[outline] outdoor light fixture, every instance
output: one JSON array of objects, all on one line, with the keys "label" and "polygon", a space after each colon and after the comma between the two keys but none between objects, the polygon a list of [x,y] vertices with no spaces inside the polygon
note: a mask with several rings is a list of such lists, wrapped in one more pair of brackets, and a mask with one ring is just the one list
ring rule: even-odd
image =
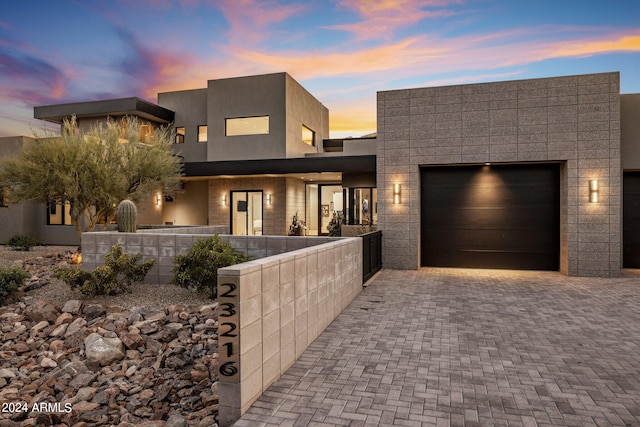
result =
[{"label": "outdoor light fixture", "polygon": [[599,192],[598,181],[596,180],[590,180],[589,183],[589,201],[592,203],[597,203],[598,201]]},{"label": "outdoor light fixture", "polygon": [[267,194],[266,199],[267,205],[270,206],[272,205],[272,199],[271,194]]},{"label": "outdoor light fixture", "polygon": [[156,195],[156,205],[159,206],[161,205],[161,195],[162,194],[158,193]]},{"label": "outdoor light fixture", "polygon": [[400,204],[401,200],[401,184],[395,183],[393,189],[393,203],[396,204]]},{"label": "outdoor light fixture", "polygon": [[222,197],[222,205],[225,206],[227,205],[227,201],[226,194],[223,194]]}]

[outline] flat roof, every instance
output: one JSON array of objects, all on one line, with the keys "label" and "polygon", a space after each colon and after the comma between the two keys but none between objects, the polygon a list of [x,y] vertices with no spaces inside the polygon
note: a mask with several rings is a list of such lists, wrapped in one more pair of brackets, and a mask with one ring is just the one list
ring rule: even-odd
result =
[{"label": "flat roof", "polygon": [[40,119],[51,122],[61,124],[64,119],[74,115],[79,119],[96,117],[117,116],[136,116],[154,122],[161,124],[168,124],[174,121],[175,113],[165,108],[136,97],[61,104],[34,107],[34,118]]},{"label": "flat roof", "polygon": [[351,173],[376,172],[376,155],[364,155],[362,156],[326,156],[280,159],[241,160],[235,161],[191,162],[184,163],[184,172],[186,177],[230,175],[275,174],[300,173],[333,172]]}]

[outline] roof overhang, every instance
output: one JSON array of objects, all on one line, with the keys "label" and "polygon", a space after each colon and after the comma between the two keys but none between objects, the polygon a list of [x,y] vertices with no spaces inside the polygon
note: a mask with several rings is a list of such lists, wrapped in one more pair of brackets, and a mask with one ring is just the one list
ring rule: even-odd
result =
[{"label": "roof overhang", "polygon": [[40,119],[51,122],[61,124],[65,119],[75,115],[77,119],[96,118],[101,117],[136,116],[149,121],[161,124],[166,124],[174,122],[175,112],[136,97],[116,99],[51,105],[34,107],[34,118]]},{"label": "roof overhang", "polygon": [[281,159],[274,159],[231,161],[199,162],[189,162],[184,164],[184,172],[186,177],[233,175],[274,174],[303,173],[338,172],[346,173],[367,172],[376,172],[376,155],[367,155],[365,156],[340,156],[312,157]]}]

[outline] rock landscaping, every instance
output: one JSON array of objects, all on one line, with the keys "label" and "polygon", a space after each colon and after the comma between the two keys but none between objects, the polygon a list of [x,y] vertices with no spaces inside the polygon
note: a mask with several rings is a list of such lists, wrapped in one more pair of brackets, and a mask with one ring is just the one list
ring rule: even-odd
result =
[{"label": "rock landscaping", "polygon": [[23,262],[23,266],[34,276],[23,288],[18,300],[0,309],[0,426],[167,426],[215,426],[218,412],[217,371],[218,337],[217,302],[201,305],[173,304],[164,308],[126,307],[73,299],[58,307],[43,299],[31,296],[29,290],[46,285],[51,279],[51,265],[65,263],[66,255]]}]

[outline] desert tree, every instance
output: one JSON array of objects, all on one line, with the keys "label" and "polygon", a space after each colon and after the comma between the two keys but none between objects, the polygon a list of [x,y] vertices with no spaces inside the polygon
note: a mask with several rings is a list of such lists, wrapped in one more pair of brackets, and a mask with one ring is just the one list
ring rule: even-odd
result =
[{"label": "desert tree", "polygon": [[118,121],[111,119],[96,124],[84,131],[78,130],[75,116],[63,122],[59,136],[39,138],[27,144],[19,154],[0,159],[0,184],[9,188],[11,201],[15,203],[30,201],[50,203],[69,203],[71,219],[80,237],[84,218],[87,231],[93,231],[101,220],[111,221],[115,215],[115,207],[121,200],[128,199],[137,202],[159,188],[170,194],[178,188],[182,167],[181,159],[173,152],[174,131],[168,127],[155,128],[153,132],[142,132],[137,119],[128,117]]}]

